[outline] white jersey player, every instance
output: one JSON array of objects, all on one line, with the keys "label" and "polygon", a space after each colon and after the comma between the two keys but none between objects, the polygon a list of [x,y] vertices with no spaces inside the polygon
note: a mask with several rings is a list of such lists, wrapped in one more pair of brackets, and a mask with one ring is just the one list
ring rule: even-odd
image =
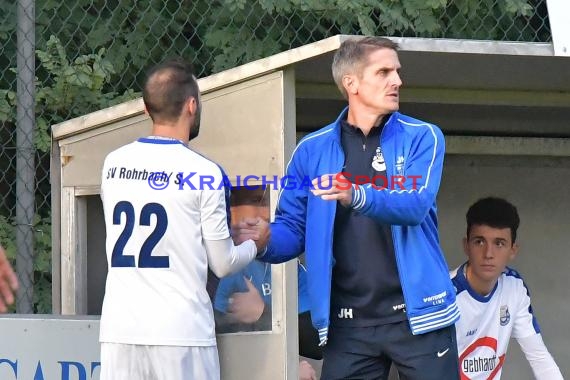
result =
[{"label": "white jersey player", "polygon": [[457,293],[457,302],[462,316],[456,325],[461,380],[500,380],[507,349],[511,336],[517,340],[531,367],[536,379],[543,380],[560,380],[562,376],[559,369],[543,341],[538,323],[533,314],[528,290],[518,272],[505,266],[517,255],[516,233],[519,223],[519,217],[516,208],[505,200],[498,198],[484,198],[472,205],[467,214],[467,236],[464,240],[464,250],[468,257],[468,261],[452,272],[451,277]]},{"label": "white jersey player", "polygon": [[143,93],[146,108],[153,121],[152,135],[121,147],[108,155],[103,166],[101,189],[105,218],[108,271],[100,328],[102,380],[119,379],[219,379],[219,365],[215,336],[213,311],[206,288],[208,267],[220,277],[243,268],[256,256],[257,244],[264,245],[268,235],[267,231],[251,235],[260,241],[248,240],[236,247],[230,238],[228,213],[228,188],[225,184],[223,171],[217,165],[188,148],[187,142],[197,135],[199,129],[200,101],[197,83],[188,64],[180,60],[170,60],[156,67],[149,74]]}]

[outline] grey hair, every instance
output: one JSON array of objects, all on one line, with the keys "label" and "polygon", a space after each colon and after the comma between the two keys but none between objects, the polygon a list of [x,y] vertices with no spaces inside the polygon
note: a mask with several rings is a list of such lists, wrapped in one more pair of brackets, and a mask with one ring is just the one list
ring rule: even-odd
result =
[{"label": "grey hair", "polygon": [[354,74],[361,75],[363,67],[366,65],[370,52],[382,49],[390,49],[397,51],[399,47],[397,43],[385,37],[370,36],[359,39],[353,38],[343,41],[334,56],[332,66],[332,73],[334,81],[345,99],[348,97],[346,90],[343,85],[342,80],[343,76],[350,74]]}]

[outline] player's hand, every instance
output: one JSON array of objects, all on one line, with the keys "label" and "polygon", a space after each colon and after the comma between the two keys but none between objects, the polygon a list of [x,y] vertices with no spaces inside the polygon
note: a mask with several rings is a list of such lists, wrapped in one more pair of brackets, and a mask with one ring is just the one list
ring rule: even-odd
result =
[{"label": "player's hand", "polygon": [[258,232],[258,236],[259,236],[257,240],[254,239],[256,245],[258,250],[258,252],[263,250],[267,245],[269,241],[271,233],[270,230],[270,225],[265,219],[261,218],[257,218],[257,223],[255,227]]},{"label": "player's hand", "polygon": [[238,292],[231,295],[228,310],[230,315],[236,320],[243,323],[253,323],[259,320],[265,308],[265,304],[258,290],[250,280],[244,277],[247,288],[247,292]]},{"label": "player's hand", "polygon": [[3,313],[7,311],[7,305],[14,303],[14,293],[18,287],[18,281],[16,276],[5,254],[4,248],[0,247],[0,313]]},{"label": "player's hand", "polygon": [[316,372],[309,362],[305,361],[307,360],[302,360],[299,364],[299,380],[317,380]]},{"label": "player's hand", "polygon": [[258,250],[259,251],[263,250],[269,241],[270,233],[269,223],[260,217],[255,218],[245,218],[241,221],[232,227],[232,236],[235,245],[240,244],[249,239],[252,239],[255,243]]},{"label": "player's hand", "polygon": [[324,200],[332,200],[339,201],[343,207],[350,207],[352,200],[352,187],[347,178],[340,174],[326,174],[312,180],[313,189],[311,191],[315,196],[319,196]]},{"label": "player's hand", "polygon": [[259,229],[255,228],[258,223],[257,218],[243,218],[239,223],[232,225],[232,238],[235,245],[238,245],[249,239],[253,240],[257,240],[260,238]]}]

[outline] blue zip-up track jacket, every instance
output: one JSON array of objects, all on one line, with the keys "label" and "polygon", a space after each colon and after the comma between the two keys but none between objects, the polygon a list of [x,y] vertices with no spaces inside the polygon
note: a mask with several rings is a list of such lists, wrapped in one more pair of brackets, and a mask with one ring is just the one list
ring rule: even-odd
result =
[{"label": "blue zip-up track jacket", "polygon": [[[425,333],[454,324],[459,318],[453,287],[448,274],[449,270],[439,244],[436,198],[441,178],[445,147],[443,134],[437,126],[394,112],[386,123],[380,137],[380,144],[386,164],[387,188],[374,187],[370,184],[357,186],[353,185],[353,209],[382,223],[391,225],[394,249],[410,327],[414,335]],[[326,343],[328,334],[332,269],[334,262],[332,250],[334,225],[337,202],[323,200],[310,192],[309,181],[322,175],[341,173],[345,159],[340,140],[341,132],[340,121],[346,118],[346,108],[335,122],[303,138],[296,147],[288,164],[286,181],[281,190],[274,221],[271,225],[271,239],[262,260],[274,263],[285,262],[305,252],[308,275],[308,286],[312,323],[319,332],[321,345]]]}]

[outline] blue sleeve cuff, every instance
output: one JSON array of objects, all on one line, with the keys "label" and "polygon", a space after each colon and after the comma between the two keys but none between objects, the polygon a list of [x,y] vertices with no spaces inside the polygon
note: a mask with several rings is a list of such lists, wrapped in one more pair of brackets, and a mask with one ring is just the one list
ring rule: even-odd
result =
[{"label": "blue sleeve cuff", "polygon": [[323,347],[324,346],[327,344],[328,340],[328,327],[326,327],[318,329],[319,339],[319,346]]},{"label": "blue sleeve cuff", "polygon": [[351,207],[356,210],[359,210],[363,208],[366,200],[366,194],[362,185],[357,185],[353,184],[352,187],[352,198]]}]

